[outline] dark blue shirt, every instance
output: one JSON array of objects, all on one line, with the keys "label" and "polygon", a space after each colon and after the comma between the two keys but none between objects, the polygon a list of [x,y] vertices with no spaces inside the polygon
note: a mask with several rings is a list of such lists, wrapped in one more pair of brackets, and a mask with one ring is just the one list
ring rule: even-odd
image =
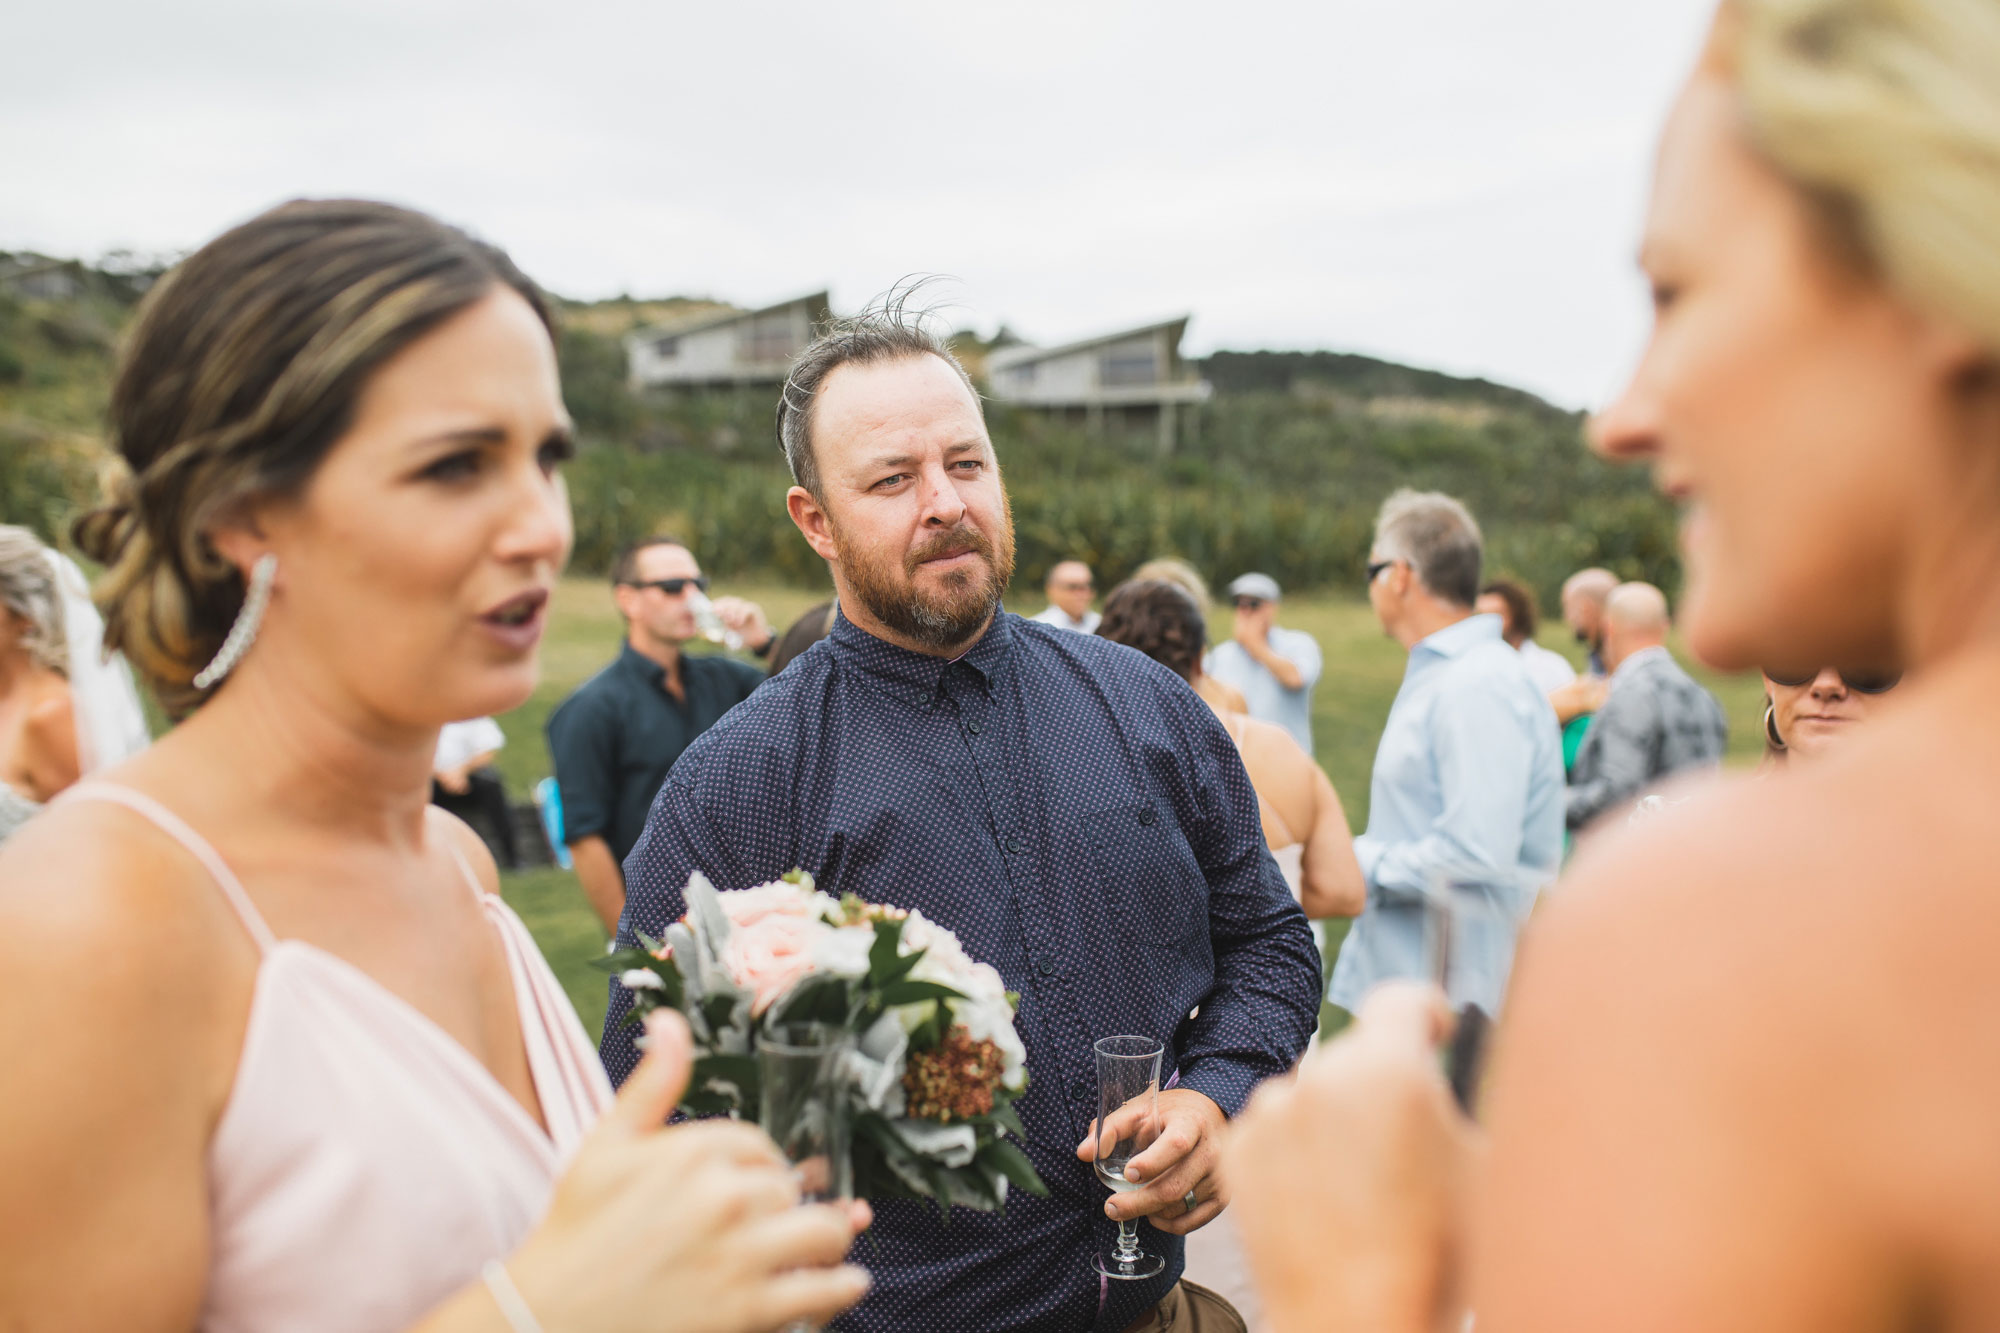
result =
[{"label": "dark blue shirt", "polygon": [[664,668],[626,643],[615,661],[584,683],[552,712],[545,728],[562,802],[565,842],[574,843],[587,836],[601,836],[621,862],[638,840],[654,798],[668,773],[687,746],[763,682],[764,674],[749,664],[717,654],[682,654],[680,662],[681,699],[669,694],[664,687]]},{"label": "dark blue shirt", "polygon": [[[971,651],[954,663],[888,645],[841,619],[832,632],[691,746],[669,776],[625,869],[628,893],[619,942],[659,933],[684,912],[682,889],[696,867],[725,890],[752,886],[801,865],[828,891],[917,909],[955,932],[971,956],[992,964],[1021,996],[1018,1019],[1032,1082],[1019,1103],[1030,1156],[1052,1193],[1046,1200],[1014,1192],[1003,1216],[957,1209],[944,1227],[931,1204],[878,1200],[874,1230],[854,1251],[876,1278],[872,1294],[837,1327],[854,1330],[1120,1330],[1159,1299],[1182,1269],[1182,1242],[1141,1223],[1143,1241],[1168,1257],[1167,1272],[1151,1282],[1112,1283],[1103,1310],[1091,1256],[1116,1230],[1102,1211],[1108,1193],[1074,1154],[1095,1112],[1095,1038],[1141,1033],[1166,1043],[1163,1071],[1235,1115],[1258,1080],[1286,1070],[1305,1049],[1317,1012],[1321,968],[1309,928],[1263,843],[1257,799],[1226,730],[1183,680],[1135,650],[1003,613]],[[602,1053],[619,1082],[635,1065],[623,991],[614,984]]]}]

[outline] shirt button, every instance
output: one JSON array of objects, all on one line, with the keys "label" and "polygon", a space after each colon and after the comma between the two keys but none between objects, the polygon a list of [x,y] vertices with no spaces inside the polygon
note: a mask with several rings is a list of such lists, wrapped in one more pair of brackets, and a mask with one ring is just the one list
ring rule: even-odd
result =
[{"label": "shirt button", "polygon": [[1058,969],[1057,961],[1053,955],[1048,953],[1041,953],[1036,960],[1036,965],[1040,973],[1044,976],[1053,976]]},{"label": "shirt button", "polygon": [[968,734],[976,736],[980,734],[982,729],[981,724],[975,720],[970,720],[965,725],[965,729]]},{"label": "shirt button", "polygon": [[1089,1080],[1080,1076],[1071,1082],[1069,1089],[1071,1096],[1078,1101],[1084,1101],[1089,1097],[1091,1089]]},{"label": "shirt button", "polygon": [[1017,838],[1013,837],[1009,837],[1004,844],[1006,852],[1011,855],[1017,855],[1021,853],[1022,849],[1022,842]]},{"label": "shirt button", "polygon": [[1148,826],[1154,824],[1156,817],[1155,811],[1150,807],[1144,807],[1138,813],[1138,821],[1141,825]]}]

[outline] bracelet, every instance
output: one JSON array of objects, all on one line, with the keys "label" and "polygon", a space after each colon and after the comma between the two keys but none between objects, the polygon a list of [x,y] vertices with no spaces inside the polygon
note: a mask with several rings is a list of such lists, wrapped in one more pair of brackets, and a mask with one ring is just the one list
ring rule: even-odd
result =
[{"label": "bracelet", "polygon": [[498,1259],[489,1259],[482,1265],[481,1276],[493,1300],[514,1333],[544,1333],[543,1329],[515,1285],[504,1263]]}]

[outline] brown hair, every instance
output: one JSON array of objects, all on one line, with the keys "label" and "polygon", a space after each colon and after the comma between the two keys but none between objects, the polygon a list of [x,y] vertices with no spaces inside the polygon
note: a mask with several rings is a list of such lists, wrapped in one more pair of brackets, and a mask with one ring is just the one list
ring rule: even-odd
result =
[{"label": "brown hair", "polygon": [[1534,597],[1526,586],[1514,579],[1502,576],[1488,581],[1480,590],[1480,596],[1491,595],[1499,598],[1506,605],[1505,629],[1508,634],[1519,634],[1530,640],[1534,638],[1538,626],[1539,616]]},{"label": "brown hair", "polygon": [[1206,647],[1206,623],[1192,596],[1180,585],[1162,580],[1129,581],[1118,586],[1106,597],[1097,636],[1135,648],[1189,680],[1195,675]]},{"label": "brown hair", "polygon": [[409,344],[502,286],[522,295],[554,334],[550,313],[539,291],[501,251],[420,212],[367,201],[295,201],[273,208],[208,243],[167,274],[146,296],[123,351],[110,404],[111,439],[127,470],[105,505],[78,519],[74,534],[80,550],[106,567],[96,595],[106,619],[106,644],[122,651],[176,717],[199,705],[207,695],[191,678],[216,652],[243,602],[243,577],[212,547],[211,530],[259,502],[298,494],[349,424],[371,374]]},{"label": "brown hair", "polygon": [[613,564],[610,581],[614,588],[635,583],[638,577],[638,557],[643,550],[659,546],[674,546],[692,550],[680,538],[666,534],[657,534],[630,541],[618,553]]}]

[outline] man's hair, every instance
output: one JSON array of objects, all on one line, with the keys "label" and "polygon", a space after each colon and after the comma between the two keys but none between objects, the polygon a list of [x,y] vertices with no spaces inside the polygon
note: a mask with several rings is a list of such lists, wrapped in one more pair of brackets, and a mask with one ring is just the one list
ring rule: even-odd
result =
[{"label": "man's hair", "polygon": [[1430,593],[1455,605],[1470,607],[1476,600],[1480,584],[1482,540],[1478,525],[1462,502],[1441,493],[1399,489],[1384,502],[1376,523],[1376,544],[1382,555],[1408,562],[1422,584]]},{"label": "man's hair", "polygon": [[1507,608],[1504,619],[1506,631],[1511,634],[1520,634],[1531,640],[1535,635],[1539,618],[1535,600],[1530,590],[1517,580],[1503,576],[1491,580],[1479,590],[1481,596],[1491,595],[1499,598]]},{"label": "man's hair", "polygon": [[688,550],[686,543],[672,535],[660,534],[640,538],[625,545],[617,555],[611,570],[611,582],[614,587],[636,583],[638,577],[638,556],[643,550],[659,546],[677,546]]},{"label": "man's hair", "polygon": [[956,372],[978,405],[980,394],[944,339],[931,330],[930,307],[917,308],[912,301],[926,284],[919,280],[899,283],[854,316],[830,320],[792,364],[777,407],[777,435],[794,482],[819,499],[824,496],[812,439],[813,418],[819,393],[827,377],[841,365],[882,363],[928,355],[940,358]]}]

